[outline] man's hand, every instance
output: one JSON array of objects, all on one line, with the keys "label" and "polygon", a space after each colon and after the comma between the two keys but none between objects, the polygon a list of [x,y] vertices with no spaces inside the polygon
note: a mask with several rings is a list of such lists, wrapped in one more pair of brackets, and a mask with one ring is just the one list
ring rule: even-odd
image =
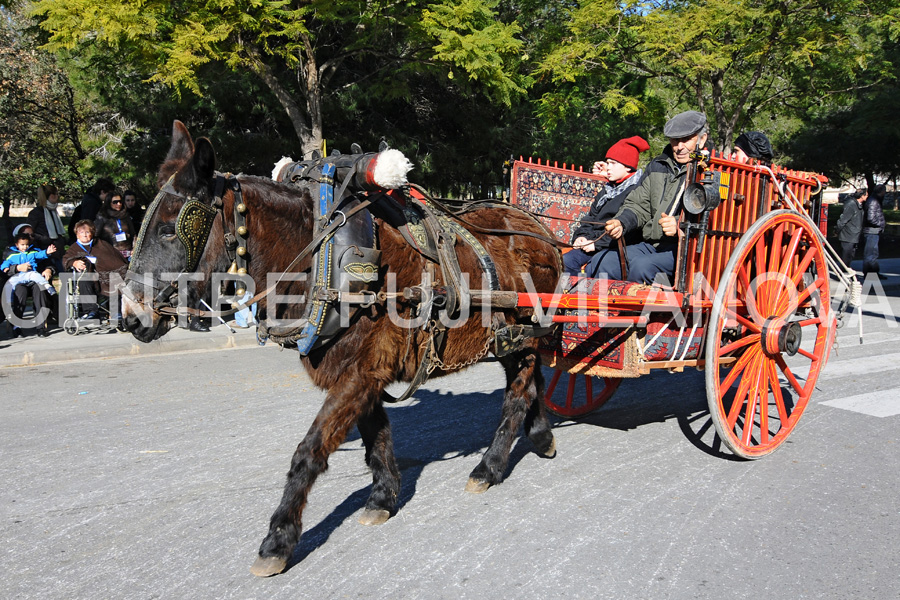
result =
[{"label": "man's hand", "polygon": [[605,229],[608,235],[613,239],[619,239],[623,235],[624,229],[621,223],[618,219],[611,219],[605,224]]},{"label": "man's hand", "polygon": [[579,237],[574,240],[573,246],[575,249],[579,249],[585,252],[593,252],[595,249],[594,242],[589,240],[584,237]]},{"label": "man's hand", "polygon": [[51,281],[53,275],[53,271],[49,268],[47,268],[42,272],[42,276],[49,282]]},{"label": "man's hand", "polygon": [[32,270],[30,263],[23,263],[16,266],[16,271],[19,272],[27,272]]},{"label": "man's hand", "polygon": [[84,271],[86,268],[86,264],[84,260],[80,259],[73,261],[72,266],[72,267],[78,271]]},{"label": "man's hand", "polygon": [[605,161],[596,161],[592,167],[592,173],[595,175],[606,176],[606,166],[607,166]]},{"label": "man's hand", "polygon": [[664,212],[659,220],[659,223],[665,236],[676,236],[679,232],[677,217],[666,215]]}]

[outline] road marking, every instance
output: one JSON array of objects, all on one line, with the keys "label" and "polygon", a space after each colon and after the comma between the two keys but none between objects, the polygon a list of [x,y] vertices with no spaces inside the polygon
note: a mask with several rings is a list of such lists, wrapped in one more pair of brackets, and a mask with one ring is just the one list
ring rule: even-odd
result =
[{"label": "road marking", "polygon": [[852,375],[856,376],[885,371],[896,370],[900,364],[900,353],[887,354],[843,360],[830,360],[821,373],[818,379],[832,379]]},{"label": "road marking", "polygon": [[896,389],[890,389],[837,399],[820,403],[824,405],[877,417],[888,417],[900,414],[900,395]]}]

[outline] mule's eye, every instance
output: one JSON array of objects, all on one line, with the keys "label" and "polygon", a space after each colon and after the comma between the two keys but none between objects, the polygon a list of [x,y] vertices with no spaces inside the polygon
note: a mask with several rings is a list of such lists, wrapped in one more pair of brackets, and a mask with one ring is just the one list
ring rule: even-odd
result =
[{"label": "mule's eye", "polygon": [[175,228],[174,224],[168,224],[164,223],[159,225],[158,230],[158,234],[159,238],[165,241],[170,241],[174,240],[176,236],[175,232]]}]

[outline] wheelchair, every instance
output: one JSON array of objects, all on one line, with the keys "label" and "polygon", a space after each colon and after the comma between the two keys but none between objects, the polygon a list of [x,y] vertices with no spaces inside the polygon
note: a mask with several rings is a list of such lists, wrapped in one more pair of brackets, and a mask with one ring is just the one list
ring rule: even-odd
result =
[{"label": "wheelchair", "polygon": [[81,301],[80,284],[89,271],[79,271],[71,269],[72,276],[66,280],[66,318],[63,324],[63,330],[70,335],[76,335],[82,332],[106,332],[115,331],[115,324],[111,322],[110,305],[110,298],[100,293],[98,284],[96,296],[96,309],[93,314],[87,314]]}]

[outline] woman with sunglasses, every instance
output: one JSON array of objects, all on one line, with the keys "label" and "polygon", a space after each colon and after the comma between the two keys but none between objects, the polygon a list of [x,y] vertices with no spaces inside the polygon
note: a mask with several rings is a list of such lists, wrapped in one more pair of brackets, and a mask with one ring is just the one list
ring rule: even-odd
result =
[{"label": "woman with sunglasses", "polygon": [[130,258],[134,239],[137,230],[128,214],[124,201],[124,194],[118,188],[108,195],[94,222],[98,238],[106,241],[119,251],[126,260]]}]

